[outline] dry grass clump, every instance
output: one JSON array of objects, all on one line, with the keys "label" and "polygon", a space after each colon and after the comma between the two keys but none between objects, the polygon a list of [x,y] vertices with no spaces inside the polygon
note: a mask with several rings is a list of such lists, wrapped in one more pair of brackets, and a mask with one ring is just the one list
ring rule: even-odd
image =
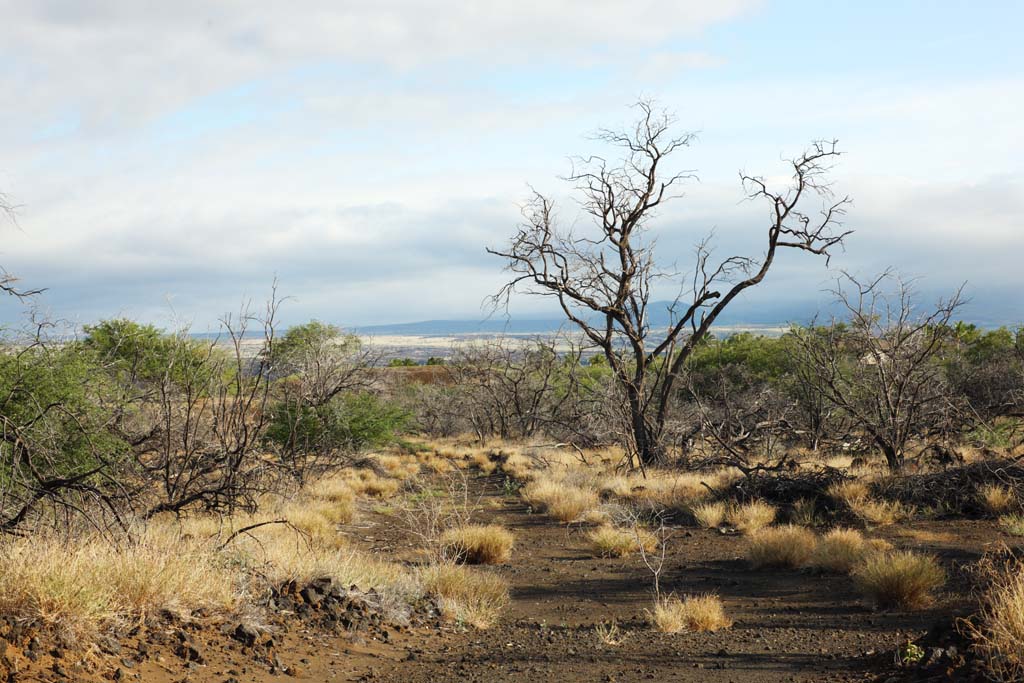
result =
[{"label": "dry grass clump", "polygon": [[908,518],[911,512],[897,501],[881,501],[872,499],[870,495],[870,489],[867,483],[859,480],[852,480],[833,485],[827,491],[830,496],[846,505],[855,516],[867,524],[878,526],[890,525]]},{"label": "dry grass clump", "polygon": [[978,622],[966,622],[967,632],[974,642],[974,648],[986,664],[993,679],[1007,682],[1024,680],[1024,566],[1019,561],[1009,563],[1001,567],[987,565],[989,584],[983,598]]},{"label": "dry grass clump", "polygon": [[185,615],[201,609],[214,613],[233,610],[240,600],[241,588],[238,575],[225,569],[223,559],[194,541],[162,527],[140,531],[137,541],[120,545],[102,536],[81,537],[70,541],[43,535],[9,541],[0,545],[0,612],[25,622],[54,630],[69,638],[88,637],[103,629],[124,627],[163,610]]},{"label": "dry grass clump", "polygon": [[563,522],[572,522],[579,519],[598,505],[599,501],[595,491],[570,485],[560,481],[547,480],[534,482],[526,486],[521,492],[523,497],[531,506],[556,518]]},{"label": "dry grass clump", "polygon": [[838,528],[828,532],[820,539],[809,562],[810,566],[828,571],[840,573],[849,573],[872,553],[877,552],[876,546],[855,529]]},{"label": "dry grass clump", "polygon": [[693,474],[681,474],[659,470],[650,470],[646,479],[627,480],[631,485],[630,491],[624,496],[636,501],[647,502],[664,509],[685,509],[708,496],[710,492],[701,482],[701,477]]},{"label": "dry grass clump", "polygon": [[506,529],[498,525],[466,525],[447,530],[440,536],[441,552],[443,557],[451,561],[469,564],[500,564],[509,560],[513,544],[513,535]]},{"label": "dry grass clump", "polygon": [[751,534],[747,546],[747,556],[753,567],[784,567],[795,568],[803,566],[811,557],[815,550],[817,543],[814,533],[804,527],[793,525],[764,528]]},{"label": "dry grass clump", "polygon": [[720,526],[725,520],[728,510],[726,503],[720,501],[702,503],[691,507],[689,511],[696,523],[703,528],[712,528]]},{"label": "dry grass clump", "polygon": [[912,514],[909,510],[897,501],[881,501],[869,499],[865,499],[850,504],[851,511],[866,524],[877,526],[887,526],[909,518]]},{"label": "dry grass clump", "polygon": [[822,524],[823,520],[818,511],[816,503],[813,499],[801,498],[794,502],[789,517],[791,523],[808,527],[815,527]]},{"label": "dry grass clump", "polygon": [[866,482],[859,480],[850,480],[831,485],[827,490],[827,494],[831,497],[850,506],[851,501],[861,501],[869,498],[870,494],[870,488]]},{"label": "dry grass clump", "polygon": [[725,613],[724,607],[719,597],[712,594],[680,597],[673,596],[659,598],[656,602],[653,611],[646,611],[648,621],[659,631],[666,633],[713,631],[731,627],[732,622]]},{"label": "dry grass clump", "polygon": [[999,525],[1008,533],[1015,536],[1024,536],[1024,515],[1018,514],[1003,515],[999,519]]},{"label": "dry grass clump", "polygon": [[932,593],[944,584],[945,574],[935,557],[907,551],[896,551],[889,553],[879,553],[868,556],[852,573],[856,584],[860,590],[882,608],[898,607],[915,608],[927,606],[932,600]]},{"label": "dry grass clump", "polygon": [[414,457],[395,455],[381,455],[376,458],[379,465],[387,472],[389,476],[404,480],[414,476],[420,472],[420,465]]},{"label": "dry grass clump", "polygon": [[365,469],[359,469],[347,472],[346,481],[355,494],[378,498],[389,498],[397,492],[402,484],[396,479],[382,477],[371,470]]},{"label": "dry grass clump", "polygon": [[480,452],[475,452],[470,458],[470,463],[478,469],[483,475],[489,475],[495,471],[497,467],[496,463],[492,461],[488,453]]},{"label": "dry grass clump", "polygon": [[745,534],[749,534],[772,524],[775,520],[778,510],[773,506],[762,501],[753,501],[742,505],[735,506],[727,512],[726,519],[729,524]]},{"label": "dry grass clump", "polygon": [[528,481],[532,479],[534,475],[534,462],[529,458],[517,452],[513,452],[508,455],[501,466],[502,471],[517,480],[524,481]]},{"label": "dry grass clump", "polygon": [[590,532],[587,537],[596,553],[603,557],[624,557],[636,552],[642,547],[645,552],[654,552],[658,546],[658,539],[654,534],[647,530],[639,528],[635,529],[628,529],[607,525],[602,525]]},{"label": "dry grass clump", "polygon": [[507,582],[498,575],[476,571],[460,565],[443,563],[425,568],[420,576],[425,593],[436,597],[443,615],[453,620],[470,624],[478,629],[486,629],[496,622],[502,609],[510,602]]},{"label": "dry grass clump", "polygon": [[1010,487],[998,484],[987,484],[978,487],[977,492],[978,499],[985,511],[994,516],[1005,514],[1015,507],[1017,502],[1014,492]]}]

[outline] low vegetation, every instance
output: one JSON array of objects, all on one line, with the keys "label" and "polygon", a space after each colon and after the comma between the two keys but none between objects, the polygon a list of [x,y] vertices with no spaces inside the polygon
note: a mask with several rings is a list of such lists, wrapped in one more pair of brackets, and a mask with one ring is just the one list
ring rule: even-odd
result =
[{"label": "low vegetation", "polygon": [[460,565],[442,563],[425,568],[419,576],[425,592],[438,598],[442,614],[453,621],[467,624],[479,629],[487,629],[496,622],[502,610],[510,601],[507,581],[496,575],[477,571]]},{"label": "low vegetation", "polygon": [[733,623],[727,616],[723,605],[718,596],[711,594],[678,597],[674,595],[660,597],[656,602],[653,609],[646,613],[650,622],[658,631],[665,633],[716,631],[730,627]]},{"label": "low vegetation", "polygon": [[509,560],[513,546],[513,535],[506,529],[497,525],[467,525],[446,530],[440,537],[443,557],[447,560],[459,563],[474,564],[502,564]]},{"label": "low vegetation", "polygon": [[795,525],[785,525],[776,527],[762,528],[752,533],[747,541],[747,558],[754,567],[775,567],[798,568],[804,566],[815,551],[817,541],[813,532],[803,527]]},{"label": "low vegetation", "polygon": [[775,521],[777,514],[777,509],[773,506],[761,501],[754,501],[729,508],[726,514],[726,522],[743,533],[750,534],[770,525]]},{"label": "low vegetation", "polygon": [[895,551],[871,555],[855,568],[852,575],[858,588],[880,608],[920,608],[930,605],[934,597],[934,592],[945,583],[945,574],[935,557],[907,551]]},{"label": "low vegetation", "polygon": [[654,552],[658,546],[658,538],[648,530],[639,527],[631,528],[619,528],[606,523],[587,533],[588,539],[596,553],[603,557],[625,557],[635,553],[642,549],[646,552]]}]

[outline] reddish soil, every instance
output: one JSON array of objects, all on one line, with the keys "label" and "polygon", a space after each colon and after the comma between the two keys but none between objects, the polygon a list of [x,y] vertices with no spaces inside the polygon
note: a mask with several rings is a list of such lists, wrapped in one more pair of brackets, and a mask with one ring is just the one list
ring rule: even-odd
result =
[{"label": "reddish soil", "polygon": [[[406,683],[449,681],[684,681],[754,683],[778,681],[850,681],[875,679],[892,659],[882,653],[920,635],[970,602],[961,566],[978,558],[989,543],[1007,539],[990,522],[957,520],[918,522],[875,532],[897,545],[938,553],[950,574],[947,590],[930,610],[874,612],[857,593],[848,577],[793,570],[751,570],[743,558],[742,537],[683,527],[673,530],[661,586],[678,594],[714,592],[720,595],[735,626],[716,633],[658,634],[643,623],[643,610],[651,602],[651,574],[639,558],[605,559],[592,557],[582,530],[530,512],[518,497],[501,495],[496,478],[488,481],[484,500],[493,499],[475,521],[501,523],[515,532],[516,546],[510,564],[481,570],[498,572],[512,583],[512,602],[497,625],[485,632],[437,624],[398,631],[371,629],[349,634],[331,634],[286,614],[273,627],[273,644],[254,650],[211,628],[188,633],[203,661],[189,663],[181,655],[179,627],[167,626],[160,639],[142,635],[120,642],[121,653],[90,657],[87,667],[75,664],[78,658],[62,652],[57,660],[45,649],[32,663],[20,653],[5,662],[24,671],[12,680],[119,680],[216,682],[279,681],[399,681]],[[356,545],[398,557],[409,557],[411,540],[394,518],[371,512],[349,534]],[[604,645],[594,627],[613,622],[619,627],[621,643]],[[136,657],[141,639],[149,651],[146,657]]]}]

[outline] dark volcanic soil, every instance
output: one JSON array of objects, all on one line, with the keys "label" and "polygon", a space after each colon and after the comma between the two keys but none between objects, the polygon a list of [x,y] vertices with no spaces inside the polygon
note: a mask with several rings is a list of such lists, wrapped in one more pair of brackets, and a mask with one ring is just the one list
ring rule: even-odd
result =
[{"label": "dark volcanic soil", "polygon": [[[965,520],[916,522],[871,533],[899,545],[939,554],[950,574],[947,590],[931,610],[876,612],[858,596],[849,577],[790,570],[751,570],[743,558],[743,537],[683,527],[673,530],[662,580],[663,589],[681,594],[713,592],[721,596],[734,627],[715,633],[661,635],[644,624],[644,610],[651,602],[651,574],[640,558],[606,559],[592,557],[585,536],[587,528],[565,526],[543,515],[532,514],[518,497],[503,495],[496,479],[480,479],[485,507],[473,521],[504,524],[516,534],[516,547],[508,565],[480,569],[499,573],[512,583],[512,602],[497,625],[485,632],[448,625],[388,631],[386,639],[378,629],[343,635],[328,635],[298,621],[285,619],[275,626],[273,647],[257,657],[222,634],[197,632],[193,635],[203,663],[183,661],[174,644],[149,646],[149,656],[127,668],[121,664],[139,644],[122,643],[126,652],[83,670],[74,670],[66,657],[60,667],[66,678],[54,673],[45,655],[17,680],[124,680],[241,683],[247,681],[394,681],[405,683],[456,681],[590,682],[595,681],[682,681],[756,683],[779,681],[840,681],[873,680],[891,664],[891,655],[880,654],[922,634],[969,601],[961,566],[978,558],[989,543],[1007,539],[991,523]],[[393,517],[367,511],[358,524],[346,530],[354,545],[395,557],[411,557],[412,540]],[[617,644],[602,642],[596,627],[615,623],[618,630]]]}]

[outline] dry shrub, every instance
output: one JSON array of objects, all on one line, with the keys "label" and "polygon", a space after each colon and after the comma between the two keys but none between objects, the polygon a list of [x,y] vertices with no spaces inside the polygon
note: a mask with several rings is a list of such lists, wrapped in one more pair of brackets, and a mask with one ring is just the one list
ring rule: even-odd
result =
[{"label": "dry shrub", "polygon": [[987,513],[996,516],[1006,513],[1016,506],[1017,501],[1013,490],[1009,487],[998,484],[986,484],[978,487],[977,492],[977,497],[981,505]]},{"label": "dry shrub", "polygon": [[1024,536],[1024,515],[1018,514],[1010,514],[999,517],[999,525],[1008,533],[1015,536]]},{"label": "dry shrub", "polygon": [[587,537],[596,553],[603,557],[624,557],[638,551],[642,547],[645,552],[654,552],[658,546],[658,538],[652,533],[642,528],[630,529],[621,528],[609,525],[602,525],[589,533]]},{"label": "dry shrub", "polygon": [[163,611],[186,615],[200,609],[213,613],[231,611],[242,596],[240,575],[227,570],[225,560],[196,542],[164,528],[154,528],[140,533],[136,542],[119,545],[104,537],[80,537],[71,541],[40,535],[27,539],[11,540],[0,545],[0,612],[18,620],[54,630],[69,638],[89,637],[101,629],[116,629],[144,619],[146,615]]},{"label": "dry shrub", "polygon": [[727,616],[720,598],[712,594],[680,597],[673,596],[663,597],[657,600],[653,611],[646,611],[648,621],[659,631],[666,633],[713,631],[731,627],[732,622]]},{"label": "dry shrub", "polygon": [[690,514],[698,525],[705,528],[712,528],[720,526],[725,520],[728,510],[726,503],[722,502],[708,502],[696,505],[690,508]]},{"label": "dry shrub", "polygon": [[803,527],[791,525],[759,529],[750,536],[747,547],[747,556],[753,567],[783,567],[796,568],[805,565],[815,551],[816,539],[814,533]]},{"label": "dry shrub", "polygon": [[852,572],[856,585],[881,608],[901,607],[916,608],[927,606],[932,600],[932,593],[944,584],[945,574],[935,557],[907,551],[896,551],[889,553],[877,553],[869,556]]},{"label": "dry shrub", "polygon": [[442,614],[448,618],[460,622],[467,623],[479,629],[486,629],[496,622],[502,609],[510,602],[507,581],[494,574],[475,571],[460,565],[443,563],[428,567],[421,572],[421,579],[425,592],[437,598]]},{"label": "dry shrub", "polygon": [[444,532],[440,538],[442,556],[450,561],[472,564],[500,564],[508,561],[513,545],[513,535],[506,529],[498,525],[469,525],[450,529]]},{"label": "dry shrub", "polygon": [[546,480],[531,483],[522,490],[522,496],[529,504],[538,510],[551,515],[563,522],[572,522],[578,520],[586,513],[596,507],[599,502],[596,492],[566,484],[560,481]]},{"label": "dry shrub", "polygon": [[734,507],[727,512],[726,519],[729,524],[745,534],[749,534],[772,524],[775,520],[778,510],[773,506],[762,501],[753,501],[748,503]]},{"label": "dry shrub", "polygon": [[982,598],[978,621],[965,621],[966,631],[974,642],[974,647],[995,680],[1007,682],[1024,680],[1024,565],[1019,560],[1006,562],[1000,566],[986,557],[980,568],[988,583],[987,588]]},{"label": "dry shrub", "polygon": [[842,573],[849,573],[872,553],[876,552],[875,546],[858,531],[853,529],[840,528],[831,530],[820,539],[810,561],[810,566],[828,571]]}]

